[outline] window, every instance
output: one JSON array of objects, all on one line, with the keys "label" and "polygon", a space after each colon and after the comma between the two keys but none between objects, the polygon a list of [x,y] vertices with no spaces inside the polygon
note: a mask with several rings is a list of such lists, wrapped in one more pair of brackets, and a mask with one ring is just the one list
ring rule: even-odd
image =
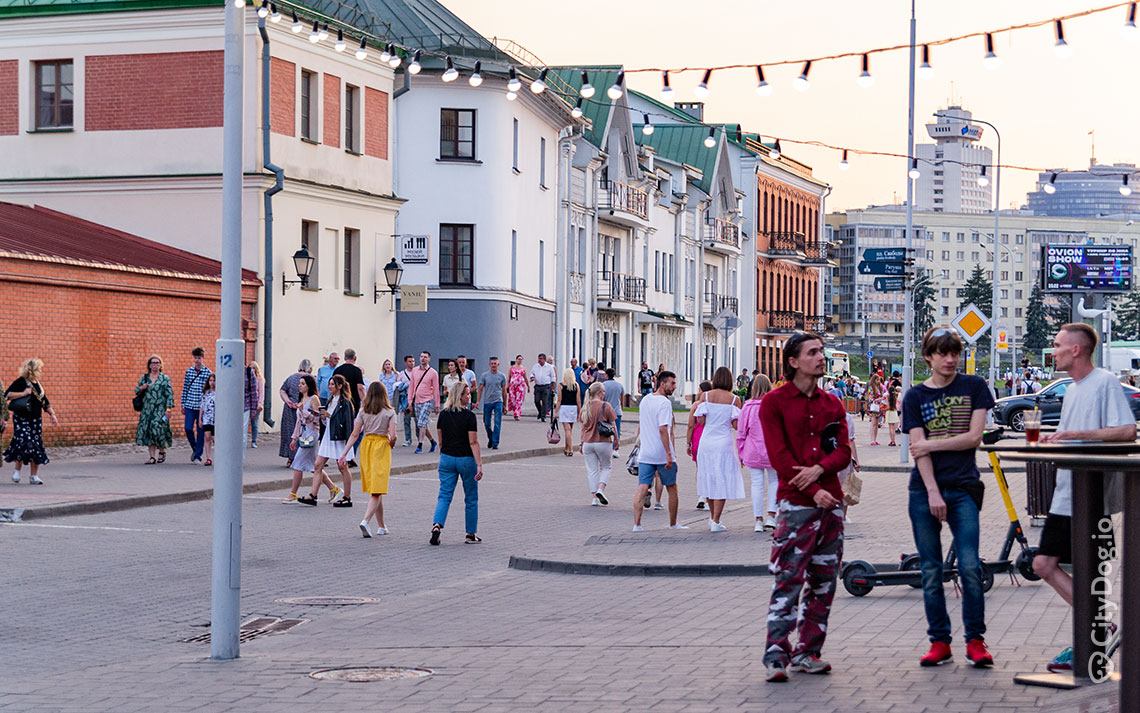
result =
[{"label": "window", "polygon": [[970,259],[974,261],[975,262],[977,262],[979,258],[977,257],[981,254],[976,250],[970,253]]},{"label": "window", "polygon": [[360,248],[360,230],[351,228],[344,228],[344,277],[343,289],[346,294],[358,295],[361,293],[359,276]]},{"label": "window", "polygon": [[346,151],[354,153],[360,153],[359,139],[360,135],[358,122],[360,113],[358,104],[359,98],[359,91],[357,87],[350,85],[346,85],[344,102],[345,110],[344,122],[345,128],[344,142]]},{"label": "window", "polygon": [[944,279],[949,279],[950,275],[950,274],[949,270],[942,270],[941,273],[941,277]]},{"label": "window", "polygon": [[36,129],[72,128],[73,124],[73,62],[69,60],[35,62]]},{"label": "window", "polygon": [[670,254],[668,257],[668,290],[671,294],[675,292],[674,273],[674,255]]},{"label": "window", "polygon": [[1008,289],[999,289],[999,299],[1005,300],[1009,298],[1009,293]]},{"label": "window", "polygon": [[517,118],[513,120],[513,130],[512,139],[513,153],[512,166],[515,173],[519,173],[519,163],[518,159],[519,151],[519,123]]},{"label": "window", "polygon": [[655,251],[654,256],[654,289],[657,291],[661,291],[661,255],[660,251]]},{"label": "window", "polygon": [[1017,234],[1015,237],[1015,242],[1020,245],[1025,243],[1024,237],[1024,234]]},{"label": "window", "polygon": [[308,288],[319,289],[318,278],[320,270],[318,231],[318,225],[315,221],[302,220],[301,225],[301,247],[305,248],[313,259],[313,263],[307,286]]},{"label": "window", "polygon": [[965,242],[965,235],[963,232],[959,232],[956,234],[956,238],[957,242]]},{"label": "window", "polygon": [[1019,289],[1015,289],[1015,299],[1019,300],[1023,298],[1023,290]]},{"label": "window", "polygon": [[1009,277],[1008,278],[1009,274],[1008,271],[1000,271],[1000,279],[1003,281],[1008,281]]},{"label": "window", "polygon": [[949,298],[950,294],[950,289],[948,288],[941,288],[941,296],[944,298]]},{"label": "window", "polygon": [[578,272],[585,274],[586,269],[587,260],[586,258],[587,250],[586,229],[580,227],[578,230]]},{"label": "window", "polygon": [[950,233],[943,233],[942,236],[942,242],[946,243],[950,242]]},{"label": "window", "polygon": [[439,281],[441,286],[469,286],[473,284],[473,224],[440,224],[440,274]]},{"label": "window", "polygon": [[959,262],[960,261],[964,260],[964,255],[965,255],[964,251],[957,251],[956,254],[956,258]]},{"label": "window", "polygon": [[[932,262],[934,258],[934,254],[932,250],[927,250],[926,253],[926,259]],[[948,260],[948,255],[947,258]]]},{"label": "window", "polygon": [[475,111],[459,109],[441,109],[440,145],[440,158],[475,160]]},{"label": "window", "polygon": [[956,279],[959,280],[963,280],[964,278],[964,270],[957,270],[956,273]]},{"label": "window", "polygon": [[942,316],[949,316],[949,309],[951,309],[947,306],[943,306],[942,309]]},{"label": "window", "polygon": [[545,241],[539,240],[539,247],[538,273],[539,279],[539,297],[544,299],[545,273]]},{"label": "window", "polygon": [[315,81],[313,72],[306,70],[301,71],[301,98],[300,102],[301,122],[301,138],[312,141],[315,133],[313,124],[314,108]]},{"label": "window", "polygon": [[944,250],[943,252],[942,250],[942,255],[941,259],[945,261],[951,260],[950,259],[950,251],[946,250]]},{"label": "window", "polygon": [[543,136],[540,140],[540,164],[539,171],[540,175],[539,186],[545,188],[546,186],[546,140]]},{"label": "window", "polygon": [[1018,271],[1020,272],[1015,272],[1015,282],[1019,282],[1023,281],[1023,274],[1025,273]]}]

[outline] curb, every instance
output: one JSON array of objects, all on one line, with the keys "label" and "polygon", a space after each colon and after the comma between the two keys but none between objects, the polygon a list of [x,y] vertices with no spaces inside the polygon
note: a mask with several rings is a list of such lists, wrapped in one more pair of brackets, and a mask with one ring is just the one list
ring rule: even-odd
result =
[{"label": "curb", "polygon": [[[76,515],[101,514],[145,507],[184,503],[212,499],[213,488],[142,496],[132,496],[98,501],[71,503],[25,508],[0,508],[0,522],[16,522]],[[484,464],[532,458],[563,453],[561,445],[502,453],[495,453],[482,457]],[[288,488],[292,483],[292,475],[288,478],[245,484],[242,489],[243,494],[257,493]],[[391,469],[392,476],[433,471],[437,469],[437,464],[427,464],[399,466]],[[628,445],[634,442],[632,438],[622,441],[622,445]]]},{"label": "curb", "polygon": [[[860,474],[867,473],[910,473],[913,467],[900,465],[896,466],[884,466],[864,465],[860,471]],[[1003,467],[1002,468],[1003,473],[1026,473],[1026,467]],[[989,472],[987,469],[979,468],[982,473]]]},{"label": "curb", "polygon": [[[687,577],[770,577],[769,565],[725,564],[689,564],[671,565],[649,564],[609,564],[550,560],[511,555],[508,564],[509,569],[563,574],[605,576],[664,576]],[[899,564],[873,564],[876,571],[897,571]]]}]

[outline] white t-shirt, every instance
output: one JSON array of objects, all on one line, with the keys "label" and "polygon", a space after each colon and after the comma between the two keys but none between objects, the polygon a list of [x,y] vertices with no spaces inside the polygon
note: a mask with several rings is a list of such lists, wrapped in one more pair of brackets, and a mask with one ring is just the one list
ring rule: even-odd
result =
[{"label": "white t-shirt", "polygon": [[[675,461],[675,451],[673,439],[674,416],[671,401],[666,397],[654,393],[642,398],[639,407],[640,431],[638,462],[655,465],[664,465],[668,459],[668,455],[672,455]],[[670,453],[666,454],[661,439],[660,426],[667,426],[669,430],[669,441]]]},{"label": "white t-shirt", "polygon": [[554,383],[558,377],[553,365],[548,362],[544,364],[535,363],[532,367],[530,375],[534,380],[537,385],[549,385]]},{"label": "white t-shirt", "polygon": [[[1120,383],[1112,373],[1102,368],[1096,368],[1082,380],[1071,383],[1065,391],[1058,431],[1091,430],[1135,424],[1134,418]],[[1055,488],[1049,513],[1072,517],[1072,470],[1058,468]]]}]

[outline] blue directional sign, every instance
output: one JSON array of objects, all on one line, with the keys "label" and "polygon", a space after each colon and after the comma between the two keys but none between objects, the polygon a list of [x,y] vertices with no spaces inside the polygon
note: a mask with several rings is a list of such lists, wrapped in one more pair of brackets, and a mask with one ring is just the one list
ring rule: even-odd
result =
[{"label": "blue directional sign", "polygon": [[906,271],[906,267],[904,263],[898,262],[873,262],[861,261],[858,266],[858,270],[860,274],[869,275],[904,275]]},{"label": "blue directional sign", "polygon": [[876,291],[881,292],[905,291],[906,287],[904,277],[878,277],[874,279],[874,287]]},{"label": "blue directional sign", "polygon": [[869,248],[864,250],[863,255],[863,260],[870,262],[901,262],[906,260],[906,248]]},{"label": "blue directional sign", "polygon": [[869,359],[873,358],[873,351],[869,350],[868,350],[866,354],[866,357]]}]

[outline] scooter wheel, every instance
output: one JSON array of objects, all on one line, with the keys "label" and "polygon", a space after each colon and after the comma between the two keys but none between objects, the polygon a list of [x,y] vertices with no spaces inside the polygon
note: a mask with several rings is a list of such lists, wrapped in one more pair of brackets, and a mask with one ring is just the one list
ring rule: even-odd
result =
[{"label": "scooter wheel", "polygon": [[986,562],[982,561],[981,564],[983,593],[988,593],[992,588],[995,582],[995,578],[993,570]]},{"label": "scooter wheel", "polygon": [[1015,565],[1019,574],[1028,581],[1038,581],[1042,578],[1033,570],[1033,560],[1037,552],[1037,547],[1030,547],[1023,549],[1016,559]]},{"label": "scooter wheel", "polygon": [[864,561],[854,561],[846,565],[843,569],[843,583],[847,592],[852,595],[858,597],[864,596],[872,591],[873,585],[863,582],[855,581],[867,575],[874,573],[874,568],[868,563]]},{"label": "scooter wheel", "polygon": [[[916,571],[920,570],[920,560],[917,554],[910,554],[901,561],[899,569],[901,571]],[[918,583],[913,583],[908,586],[917,589],[922,589],[921,581]]]}]

